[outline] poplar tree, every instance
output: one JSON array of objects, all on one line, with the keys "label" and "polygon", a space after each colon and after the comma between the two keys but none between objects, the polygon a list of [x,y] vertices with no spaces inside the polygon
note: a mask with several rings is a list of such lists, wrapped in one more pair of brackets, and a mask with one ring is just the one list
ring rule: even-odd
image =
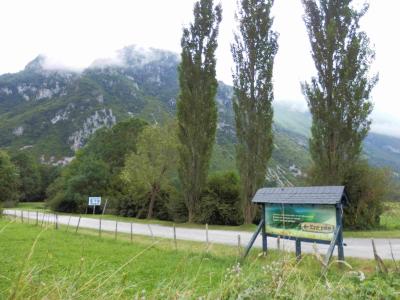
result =
[{"label": "poplar tree", "polygon": [[218,85],[216,78],[216,63],[215,52],[217,48],[217,40],[219,25],[222,19],[222,10],[220,5],[214,6],[212,0],[200,0],[195,3],[194,10],[194,21],[188,28],[184,28],[181,43],[182,50],[181,55],[181,63],[179,67],[179,78],[180,92],[177,104],[178,136],[180,142],[179,153],[180,160],[179,165],[179,175],[188,212],[188,221],[193,222],[194,214],[200,198],[201,193],[206,181],[210,160],[215,139],[217,120],[217,108],[215,98]]},{"label": "poplar tree", "polygon": [[370,128],[371,121],[369,117],[373,107],[370,98],[371,91],[377,81],[377,76],[369,77],[370,64],[374,58],[374,52],[370,47],[370,43],[366,33],[360,30],[359,20],[367,12],[368,8],[366,4],[359,10],[354,8],[352,0],[302,0],[305,10],[304,20],[306,25],[311,45],[311,50],[318,76],[312,78],[310,82],[302,84],[302,88],[312,115],[312,123],[310,145],[310,150],[313,161],[313,171],[312,175],[314,183],[323,184],[342,184],[345,176],[358,161],[362,151],[362,143]]},{"label": "poplar tree", "polygon": [[265,181],[268,160],[270,159],[273,147],[273,137],[272,130],[273,110],[272,106],[273,96],[273,87],[272,80],[274,59],[278,49],[278,34],[272,30],[273,19],[270,15],[274,0],[241,0],[237,17],[239,28],[235,36],[235,41],[231,48],[235,67],[233,77],[234,90],[233,105],[235,116],[237,143],[236,148],[238,169],[240,174],[243,212],[245,223],[251,223],[255,215],[255,208],[251,202],[252,198],[257,190]]}]

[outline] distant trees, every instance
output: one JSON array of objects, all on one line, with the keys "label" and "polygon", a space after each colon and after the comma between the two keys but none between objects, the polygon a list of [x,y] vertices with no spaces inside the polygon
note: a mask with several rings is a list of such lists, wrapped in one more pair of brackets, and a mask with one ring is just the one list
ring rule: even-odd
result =
[{"label": "distant trees", "polygon": [[312,136],[310,142],[310,151],[313,162],[313,173],[315,181],[324,184],[341,184],[345,175],[358,161],[362,150],[362,143],[370,128],[371,121],[369,117],[372,110],[372,104],[369,99],[371,91],[377,81],[377,77],[369,78],[368,74],[371,62],[374,58],[374,54],[369,45],[369,40],[366,34],[359,29],[360,18],[367,12],[368,7],[366,4],[359,12],[352,7],[352,0],[339,1],[335,0],[303,0],[305,11],[304,19],[309,36],[313,57],[317,71],[317,77],[312,78],[311,82],[302,85],[312,116]]},{"label": "distant trees", "polygon": [[235,43],[231,46],[235,68],[233,76],[234,90],[233,106],[235,113],[236,134],[238,141],[236,146],[237,158],[237,164],[240,176],[243,213],[245,223],[251,223],[255,215],[255,208],[251,201],[257,189],[261,187],[265,180],[267,165],[272,153],[273,143],[272,125],[273,113],[272,103],[273,99],[273,85],[272,80],[274,59],[278,49],[278,34],[272,30],[273,19],[270,14],[274,0],[241,0],[238,14],[239,30],[235,35]]},{"label": "distant trees", "polygon": [[0,151],[0,204],[6,203],[8,205],[12,205],[16,203],[19,199],[19,187],[20,185],[18,169],[16,167],[11,161],[9,155],[4,151]]},{"label": "distant trees", "polygon": [[41,167],[38,161],[30,154],[25,151],[17,151],[11,156],[11,160],[18,169],[20,178],[20,200],[25,202],[34,201],[40,200],[42,193],[41,194],[42,188]]},{"label": "distant trees", "polygon": [[107,196],[110,180],[110,174],[108,165],[104,162],[91,156],[85,156],[81,153],[79,153],[76,159],[61,173],[61,177],[53,184],[49,188],[48,192],[49,198],[48,202],[51,208],[58,211],[73,212],[84,212],[87,206],[88,196]]},{"label": "distant trees", "polygon": [[137,119],[129,119],[129,120],[121,122],[111,128],[99,130],[90,140],[86,146],[78,152],[76,157],[62,172],[60,177],[53,183],[49,187],[47,191],[48,198],[47,201],[53,209],[61,211],[72,211],[76,212],[85,210],[88,196],[109,196],[114,201],[109,201],[109,207],[115,209],[117,200],[124,192],[124,187],[119,175],[124,165],[126,156],[133,151],[136,151],[137,137],[147,123]]},{"label": "distant trees", "polygon": [[147,218],[152,218],[156,201],[162,191],[166,189],[170,181],[177,162],[177,141],[175,133],[176,129],[172,123],[163,127],[159,125],[149,125],[142,131],[138,137],[137,146],[137,151],[132,153],[127,157],[124,168],[121,174],[122,181],[127,185],[127,189],[136,191],[141,190],[149,197],[146,202],[147,210]]},{"label": "distant trees", "polygon": [[189,223],[193,221],[195,210],[200,198],[206,180],[215,137],[217,121],[217,109],[215,99],[218,84],[216,78],[216,63],[215,52],[217,48],[217,39],[219,24],[222,18],[222,10],[220,5],[214,6],[212,0],[200,0],[195,3],[194,10],[194,21],[189,27],[184,29],[181,41],[182,50],[181,55],[181,62],[179,68],[179,78],[180,92],[177,104],[178,136],[180,144],[179,151],[179,175],[188,212]]}]

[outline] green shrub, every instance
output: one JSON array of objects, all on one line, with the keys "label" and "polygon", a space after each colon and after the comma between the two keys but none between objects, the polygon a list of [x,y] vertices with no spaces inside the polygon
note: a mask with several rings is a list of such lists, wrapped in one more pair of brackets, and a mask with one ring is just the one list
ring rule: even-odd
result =
[{"label": "green shrub", "polygon": [[[147,212],[149,201],[149,191],[143,190],[137,190],[133,193],[127,194],[121,194],[118,200],[117,209],[117,213],[122,216],[130,217],[134,217],[143,219],[147,217]],[[171,189],[164,190],[160,191],[155,202],[153,217],[160,220],[173,220],[173,217],[168,206],[170,199]]]},{"label": "green shrub", "polygon": [[363,161],[352,168],[345,178],[344,184],[345,184],[349,198],[349,202],[344,211],[345,212],[344,221],[345,227],[349,229],[369,229],[380,226],[380,216],[383,212],[383,201],[385,201],[390,191],[391,172],[389,170],[370,167],[367,162]]},{"label": "green shrub", "polygon": [[243,223],[243,217],[240,205],[239,178],[234,172],[227,172],[225,173],[218,173],[210,177],[201,198],[197,213],[196,221],[203,223],[222,225],[238,225]]}]

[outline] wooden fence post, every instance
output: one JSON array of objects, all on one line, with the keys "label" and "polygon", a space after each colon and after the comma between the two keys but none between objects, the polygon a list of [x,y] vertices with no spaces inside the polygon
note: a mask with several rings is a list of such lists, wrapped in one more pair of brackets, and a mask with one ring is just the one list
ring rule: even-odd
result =
[{"label": "wooden fence post", "polygon": [[68,231],[70,224],[71,216],[70,214],[69,218],[66,230],[66,233]]},{"label": "wooden fence post", "polygon": [[79,228],[81,217],[80,215],[79,217],[76,229],[75,233],[77,233]]},{"label": "wooden fence post", "polygon": [[130,241],[132,244],[133,240],[133,224],[131,221],[130,226]]},{"label": "wooden fence post", "polygon": [[148,224],[148,227],[152,238],[154,238],[154,236],[152,230],[150,226],[150,224]]},{"label": "wooden fence post", "polygon": [[241,248],[241,237],[239,233],[237,239],[238,237],[238,256],[240,257],[242,253]]},{"label": "wooden fence post", "polygon": [[36,211],[36,226],[38,226],[38,211]]},{"label": "wooden fence post", "polygon": [[115,226],[115,240],[117,240],[117,235],[118,225],[118,221],[116,221]]},{"label": "wooden fence post", "polygon": [[173,226],[173,236],[174,240],[175,250],[177,250],[177,246],[176,231],[176,227],[174,223]]},{"label": "wooden fence post", "polygon": [[377,268],[381,274],[382,273],[387,274],[388,272],[388,270],[380,256],[378,255],[375,244],[374,239],[371,239],[373,251],[375,261],[376,261]]},{"label": "wooden fence post", "polygon": [[55,229],[58,230],[59,229],[58,218],[58,214],[55,214]]},{"label": "wooden fence post", "polygon": [[102,223],[102,218],[100,214],[99,223],[99,236],[101,239],[101,235]]},{"label": "wooden fence post", "polygon": [[206,223],[206,248],[208,253],[209,247],[209,242],[208,227],[208,223]]},{"label": "wooden fence post", "polygon": [[45,215],[45,213],[43,213],[42,216],[41,227],[43,227]]}]

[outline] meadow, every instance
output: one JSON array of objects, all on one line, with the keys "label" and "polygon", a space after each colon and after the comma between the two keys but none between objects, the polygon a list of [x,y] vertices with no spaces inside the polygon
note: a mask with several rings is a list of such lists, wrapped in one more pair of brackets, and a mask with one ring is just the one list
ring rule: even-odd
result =
[{"label": "meadow", "polygon": [[306,255],[298,262],[291,253],[272,251],[265,257],[256,248],[244,262],[241,256],[241,248],[212,244],[207,250],[204,243],[178,241],[176,249],[173,240],[135,236],[131,242],[129,235],[119,235],[116,241],[112,233],[104,233],[100,239],[96,231],[80,230],[78,234],[63,227],[57,230],[52,226],[44,227],[26,224],[4,217],[0,222],[0,299],[344,299],[398,299],[400,295],[400,263],[386,262],[389,271],[386,275],[376,271],[375,262],[371,260],[349,259],[344,264],[333,260],[324,276],[321,272],[321,259],[320,254]]}]

